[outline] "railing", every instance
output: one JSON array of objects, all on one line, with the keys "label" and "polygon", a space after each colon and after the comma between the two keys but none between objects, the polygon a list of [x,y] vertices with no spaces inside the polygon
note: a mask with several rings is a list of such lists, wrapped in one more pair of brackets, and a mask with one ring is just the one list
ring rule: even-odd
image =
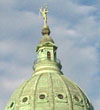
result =
[{"label": "railing", "polygon": [[44,58],[40,58],[42,59],[37,59],[34,61],[34,65],[40,62],[45,61],[56,62],[57,64],[61,64],[61,61],[58,59],[52,59]]}]

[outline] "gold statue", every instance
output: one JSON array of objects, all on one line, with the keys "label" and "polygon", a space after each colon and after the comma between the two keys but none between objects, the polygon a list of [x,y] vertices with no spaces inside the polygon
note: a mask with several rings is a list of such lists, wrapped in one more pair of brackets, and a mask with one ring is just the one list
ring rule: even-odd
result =
[{"label": "gold statue", "polygon": [[47,7],[45,8],[41,8],[40,11],[43,17],[44,23],[44,27],[47,27],[47,18],[48,8]]}]

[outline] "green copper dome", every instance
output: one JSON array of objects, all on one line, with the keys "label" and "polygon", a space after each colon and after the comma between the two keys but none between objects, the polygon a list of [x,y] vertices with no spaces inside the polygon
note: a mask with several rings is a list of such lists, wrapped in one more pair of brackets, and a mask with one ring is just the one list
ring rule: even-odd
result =
[{"label": "green copper dome", "polygon": [[[30,79],[26,81],[18,88],[16,90],[12,96],[7,106],[6,105],[6,110],[94,110],[92,105],[87,97],[84,93],[76,84],[66,77],[63,74],[61,70],[62,67],[60,62],[57,58],[56,53],[57,47],[52,40],[49,35],[51,33],[47,33],[50,32],[46,30],[46,32],[44,31],[42,32],[43,36],[43,37],[38,45],[36,50],[37,54],[37,58],[34,62],[34,68],[33,66],[34,73]],[[45,25],[46,27],[46,22]]]},{"label": "green copper dome", "polygon": [[51,72],[49,69],[44,71],[42,70],[40,74],[35,74],[28,80],[23,83],[15,92],[12,96],[7,106],[7,109],[5,110],[93,110],[92,106],[89,101],[86,97],[85,95],[77,85],[60,73],[60,71],[52,70]]}]

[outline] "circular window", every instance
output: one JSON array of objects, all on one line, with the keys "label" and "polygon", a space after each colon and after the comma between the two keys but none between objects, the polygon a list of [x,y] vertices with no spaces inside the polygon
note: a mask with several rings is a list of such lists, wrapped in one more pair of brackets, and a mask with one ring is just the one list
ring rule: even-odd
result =
[{"label": "circular window", "polygon": [[28,100],[27,96],[26,98],[25,96],[22,101],[25,102]]},{"label": "circular window", "polygon": [[40,99],[44,99],[45,97],[44,93],[43,95],[42,93],[39,97]]},{"label": "circular window", "polygon": [[12,102],[10,106],[10,108],[12,108],[14,104],[14,102]]},{"label": "circular window", "polygon": [[63,99],[63,95],[62,94],[58,94],[58,98],[61,99]]},{"label": "circular window", "polygon": [[79,102],[79,98],[75,95],[74,94],[74,99]]}]

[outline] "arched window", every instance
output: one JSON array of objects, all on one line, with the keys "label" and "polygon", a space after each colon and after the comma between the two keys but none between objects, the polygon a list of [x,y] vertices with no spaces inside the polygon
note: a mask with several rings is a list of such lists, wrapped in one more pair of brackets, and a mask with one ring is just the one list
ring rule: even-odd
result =
[{"label": "arched window", "polygon": [[47,58],[50,59],[51,57],[51,55],[49,51],[47,53]]},{"label": "arched window", "polygon": [[56,60],[56,51],[54,51],[54,57]]}]

